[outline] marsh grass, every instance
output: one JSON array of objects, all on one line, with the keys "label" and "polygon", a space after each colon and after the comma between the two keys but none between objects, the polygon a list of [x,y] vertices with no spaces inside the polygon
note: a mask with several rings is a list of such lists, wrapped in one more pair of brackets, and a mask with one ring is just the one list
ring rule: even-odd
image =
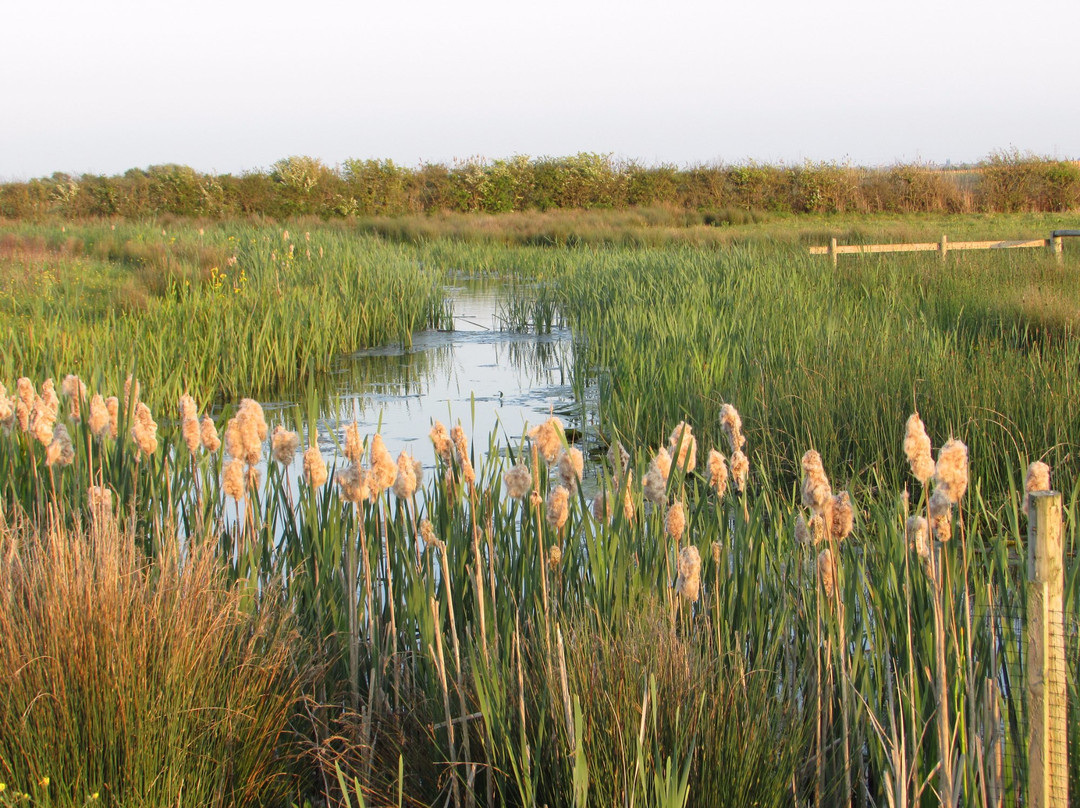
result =
[{"label": "marsh grass", "polygon": [[341,354],[397,340],[408,346],[415,331],[445,324],[448,314],[436,269],[422,269],[412,256],[393,246],[335,231],[300,232],[236,225],[201,228],[186,226],[171,231],[152,225],[121,225],[47,229],[24,228],[8,237],[7,257],[0,260],[0,321],[10,345],[2,360],[6,372],[21,368],[38,378],[56,374],[65,367],[85,378],[113,385],[134,367],[142,378],[159,380],[148,392],[151,404],[173,403],[186,390],[201,399],[233,399],[250,392],[279,393],[324,376]]},{"label": "marsh grass", "polygon": [[[343,501],[334,479],[314,488],[271,462],[261,485],[237,504],[221,496],[221,452],[189,455],[178,428],[162,427],[158,452],[136,464],[129,432],[91,444],[60,408],[78,448],[76,463],[49,474],[41,451],[17,431],[2,438],[5,512],[30,519],[4,531],[7,653],[34,660],[71,657],[51,642],[89,653],[106,641],[118,643],[111,659],[147,661],[105,694],[93,689],[98,661],[47,671],[13,660],[13,692],[35,707],[9,707],[45,721],[8,738],[5,764],[13,779],[52,770],[77,792],[129,781],[72,763],[82,736],[61,731],[75,725],[102,732],[104,750],[116,731],[97,722],[98,698],[130,699],[142,717],[119,711],[137,729],[215,740],[224,724],[192,725],[201,714],[154,690],[178,654],[212,653],[236,661],[238,681],[220,667],[182,658],[214,676],[183,680],[200,703],[233,705],[258,693],[260,709],[291,715],[293,757],[278,758],[271,771],[291,773],[298,793],[340,797],[338,773],[375,803],[402,789],[406,801],[462,805],[611,800],[642,805],[846,803],[906,790],[909,805],[933,803],[932,778],[940,755],[933,724],[942,698],[948,701],[959,792],[972,805],[990,781],[1011,795],[1023,789],[1024,769],[992,770],[998,749],[1017,761],[1024,731],[1024,644],[1016,626],[1025,604],[1017,568],[1024,546],[1020,485],[989,502],[977,478],[963,504],[964,534],[941,546],[941,624],[949,643],[943,696],[923,673],[935,666],[935,591],[930,575],[904,537],[905,517],[926,507],[916,487],[909,502],[880,481],[881,495],[858,501],[853,537],[830,546],[835,565],[832,591],[817,582],[819,547],[796,542],[794,498],[766,481],[719,499],[702,471],[671,470],[664,496],[684,504],[686,527],[677,543],[665,529],[665,509],[646,503],[635,485],[631,511],[596,520],[580,487],[569,500],[566,524],[549,524],[544,497],[560,480],[525,444],[457,447],[407,500],[387,492],[358,504]],[[231,772],[264,754],[268,743],[226,734],[232,744],[212,759],[174,759],[175,777],[203,778],[209,799],[239,799]],[[692,544],[702,558],[700,599],[694,604],[672,595],[677,552]],[[129,527],[103,529],[86,500],[86,486],[103,480],[113,491],[116,511]],[[509,498],[503,490],[504,471],[521,460],[532,468],[538,502]],[[279,415],[310,444],[318,407]],[[49,697],[59,680],[98,694],[56,703]],[[1066,500],[1067,552],[1076,550],[1076,487]],[[186,536],[212,536],[203,556],[190,541],[178,555],[173,518]],[[641,480],[652,451],[646,444],[630,455],[634,479]],[[313,672],[299,701],[289,660]],[[1078,606],[1075,563],[1066,569],[1069,609]],[[604,466],[600,484],[613,491],[625,474]],[[161,804],[176,798],[179,780],[161,780]],[[751,463],[758,426],[744,416]],[[838,460],[824,452],[825,471],[839,484]],[[271,769],[259,769],[245,784],[269,784]],[[994,732],[985,717],[996,708],[1005,722]],[[466,456],[476,475],[473,484],[461,484]],[[46,608],[50,602],[92,604],[86,609]],[[141,623],[134,615],[156,610],[168,615]],[[287,656],[281,645],[290,626],[297,632]],[[163,644],[142,632],[177,631]],[[32,751],[56,748],[56,757],[32,758]],[[258,653],[259,678],[244,655]],[[279,624],[278,604],[291,616]]]},{"label": "marsh grass", "polygon": [[[1029,293],[1075,300],[1077,265],[1069,252],[1063,267],[1018,254],[861,262],[834,272],[793,244],[756,241],[721,251],[690,246],[539,248],[480,242],[388,244],[329,227],[310,239],[353,265],[389,261],[387,302],[410,312],[429,278],[447,269],[509,280],[508,320],[525,329],[566,321],[575,330],[575,383],[583,396],[597,390],[599,431],[631,447],[629,468],[599,467],[594,483],[608,493],[644,477],[650,459],[680,421],[689,422],[699,443],[699,468],[671,470],[656,506],[633,483],[629,511],[597,520],[582,486],[568,499],[566,523],[548,522],[545,500],[559,480],[525,440],[473,442],[446,455],[407,500],[387,492],[360,503],[345,502],[334,480],[313,487],[272,462],[240,503],[222,495],[223,451],[189,453],[173,417],[159,414],[158,452],[138,459],[124,412],[117,437],[98,441],[60,410],[77,450],[72,466],[49,469],[43,448],[19,430],[0,436],[0,483],[5,511],[32,520],[4,536],[82,536],[93,518],[87,486],[108,485],[132,555],[168,584],[179,535],[212,537],[214,572],[239,615],[264,615],[281,602],[296,633],[297,666],[313,672],[291,723],[299,755],[280,762],[302,795],[393,802],[399,790],[414,804],[584,804],[586,799],[638,805],[821,804],[937,805],[937,763],[950,747],[962,804],[985,805],[991,784],[1014,796],[1026,787],[1024,767],[992,762],[1022,760],[1025,725],[1022,470],[1045,458],[1066,498],[1066,597],[1070,614],[1077,610],[1076,338],[1070,318],[1022,305]],[[904,534],[907,516],[926,513],[927,493],[910,479],[902,450],[905,419],[916,406],[936,447],[954,435],[971,447],[972,483],[957,518],[958,536],[940,546],[940,590]],[[833,484],[853,492],[853,536],[827,545],[834,564],[831,592],[819,579],[819,547],[795,541],[797,458],[816,447]],[[272,302],[294,274],[328,297],[359,289],[344,274],[282,264],[282,245],[302,243],[294,227],[288,240],[277,228],[248,240],[249,285]],[[729,451],[718,417],[725,402],[742,412],[751,472],[750,486],[717,497],[701,461],[711,447]],[[172,412],[179,385],[159,344],[160,363],[139,364],[145,397]],[[702,558],[700,599],[693,604],[673,592],[678,553],[691,544]],[[51,327],[58,346],[15,343],[55,358],[33,374],[64,377],[60,356],[94,334],[71,320],[73,338],[61,337],[62,320]],[[319,399],[274,415],[308,447],[318,441]],[[6,540],[3,570],[59,567],[28,540]],[[89,391],[116,392],[127,368],[107,353],[90,358]],[[503,472],[520,461],[531,469],[536,499],[507,497]],[[242,358],[220,369],[244,392],[268,378]],[[684,505],[685,530],[677,541],[666,533],[664,505]],[[221,290],[202,288],[184,314],[212,309]],[[947,641],[943,689],[932,682],[942,638]],[[226,388],[219,380],[196,397],[202,409]],[[210,703],[226,698],[216,681],[198,685]],[[25,371],[7,356],[5,386]],[[176,617],[197,628],[203,618],[177,607]],[[220,432],[234,409],[227,399],[216,417]],[[41,681],[26,683],[27,697],[48,691]],[[947,704],[949,742],[937,732]],[[135,700],[149,698],[134,679]]]},{"label": "marsh grass", "polygon": [[[288,616],[269,591],[255,612],[244,606],[243,592],[226,581],[212,552],[190,546],[182,561],[175,546],[151,559],[143,556],[132,533],[108,518],[79,529],[33,524],[16,513],[15,521],[0,523],[0,624],[3,697],[0,701],[0,780],[14,791],[37,792],[33,804],[84,805],[167,804],[180,794],[205,805],[263,805],[289,792],[292,778],[280,763],[289,754],[286,730],[301,688],[292,649],[294,636]],[[48,777],[48,789],[33,788]]]}]

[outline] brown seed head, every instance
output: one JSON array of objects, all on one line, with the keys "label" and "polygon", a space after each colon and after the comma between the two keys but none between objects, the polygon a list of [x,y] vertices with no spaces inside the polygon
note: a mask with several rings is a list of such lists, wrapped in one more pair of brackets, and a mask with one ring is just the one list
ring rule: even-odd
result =
[{"label": "brown seed head", "polygon": [[945,486],[947,495],[952,503],[959,503],[967,489],[968,483],[968,451],[966,445],[957,439],[950,439],[939,451],[935,474],[934,478],[939,485]]},{"label": "brown seed head", "polygon": [[681,469],[686,473],[692,472],[696,468],[697,441],[693,434],[690,426],[683,421],[678,424],[669,437],[669,453],[673,457],[676,468]]},{"label": "brown seed head", "polygon": [[924,425],[917,413],[913,413],[907,420],[905,429],[904,450],[912,473],[924,486],[933,475],[935,468],[931,452],[931,442]]},{"label": "brown seed head", "polygon": [[523,463],[518,463],[504,473],[503,478],[509,496],[515,499],[522,499],[530,490],[532,483],[532,474],[528,467]]},{"label": "brown seed head", "polygon": [[1038,460],[1029,465],[1025,481],[1025,495],[1022,508],[1025,515],[1030,518],[1031,499],[1030,494],[1034,492],[1050,491],[1050,467],[1045,463]]},{"label": "brown seed head", "polygon": [[328,472],[326,464],[317,445],[314,445],[305,450],[303,458],[303,466],[305,478],[310,486],[314,488],[318,488],[324,485],[328,478]]},{"label": "brown seed head", "polygon": [[692,604],[698,601],[700,593],[700,577],[701,561],[700,554],[696,546],[691,545],[680,550],[677,563],[678,573],[675,587],[676,593]]},{"label": "brown seed head", "polygon": [[549,525],[556,531],[560,531],[568,520],[569,491],[561,485],[555,487],[548,496],[546,518]]},{"label": "brown seed head", "polygon": [[271,438],[272,454],[275,460],[285,466],[290,466],[293,462],[299,443],[299,435],[295,432],[287,430],[282,424],[277,424],[274,429]]}]

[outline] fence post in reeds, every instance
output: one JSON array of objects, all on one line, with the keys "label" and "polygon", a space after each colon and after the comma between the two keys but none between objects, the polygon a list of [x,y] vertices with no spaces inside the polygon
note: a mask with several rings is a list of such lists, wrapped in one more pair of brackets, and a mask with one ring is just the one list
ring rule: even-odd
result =
[{"label": "fence post in reeds", "polygon": [[943,234],[941,238],[939,250],[940,250],[940,257],[942,261],[946,260],[948,252],[948,239],[946,234]]},{"label": "fence post in reeds", "polygon": [[1063,263],[1063,238],[1059,235],[1052,235],[1050,242],[1055,258],[1058,264]]},{"label": "fence post in reeds", "polygon": [[1027,577],[1028,648],[1027,667],[1027,684],[1029,724],[1028,753],[1029,805],[1038,808],[1068,805],[1067,708],[1067,690],[1064,648],[1062,510],[1060,492],[1030,492],[1031,502],[1028,541]]},{"label": "fence post in reeds", "polygon": [[837,238],[833,237],[831,238],[828,250],[828,254],[834,268],[838,266]]}]

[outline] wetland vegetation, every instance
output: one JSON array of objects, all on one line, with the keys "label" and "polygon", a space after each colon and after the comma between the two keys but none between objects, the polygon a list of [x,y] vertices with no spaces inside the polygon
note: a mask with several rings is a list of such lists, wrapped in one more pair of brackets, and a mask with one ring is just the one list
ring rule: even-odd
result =
[{"label": "wetland vegetation", "polygon": [[[43,805],[172,803],[181,791],[201,804],[618,805],[938,805],[947,786],[965,806],[1015,800],[1025,787],[1023,669],[1024,470],[1044,460],[1065,500],[1071,699],[1077,698],[1077,452],[1080,441],[1080,257],[1070,243],[1062,261],[1031,251],[843,260],[837,270],[804,249],[833,235],[845,240],[1041,237],[1072,222],[1062,213],[908,216],[740,214],[706,224],[704,213],[658,208],[355,220],[25,220],[0,224],[0,326],[8,346],[0,361],[0,490],[1,724],[0,782]],[[432,432],[432,463],[419,470],[392,440],[350,429],[328,372],[340,356],[452,324],[445,284],[464,276],[499,283],[508,330],[570,329],[567,381],[580,412],[525,435]],[[936,451],[954,438],[964,443],[965,492],[950,475],[949,451],[935,476],[910,471],[904,423],[917,410]],[[930,533],[915,523],[939,488],[955,495]],[[574,439],[595,450],[584,474],[575,466]],[[1072,728],[1071,782],[1077,784],[1079,732]]]}]

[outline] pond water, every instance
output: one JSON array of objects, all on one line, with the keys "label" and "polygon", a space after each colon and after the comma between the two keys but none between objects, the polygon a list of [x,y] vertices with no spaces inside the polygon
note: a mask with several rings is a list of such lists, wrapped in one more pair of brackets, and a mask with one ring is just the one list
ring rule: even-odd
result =
[{"label": "pond water", "polygon": [[407,451],[432,469],[436,458],[428,434],[435,419],[450,427],[460,422],[479,451],[487,446],[489,436],[496,433],[501,443],[517,442],[525,430],[547,419],[553,412],[567,422],[576,409],[568,375],[573,355],[569,328],[557,327],[544,334],[505,330],[500,315],[501,288],[467,281],[446,290],[453,302],[453,330],[418,332],[409,346],[398,344],[360,351],[340,359],[338,370],[337,412],[324,413],[319,444],[328,460],[344,440],[344,427],[356,419],[364,436],[380,432],[391,454]]}]

